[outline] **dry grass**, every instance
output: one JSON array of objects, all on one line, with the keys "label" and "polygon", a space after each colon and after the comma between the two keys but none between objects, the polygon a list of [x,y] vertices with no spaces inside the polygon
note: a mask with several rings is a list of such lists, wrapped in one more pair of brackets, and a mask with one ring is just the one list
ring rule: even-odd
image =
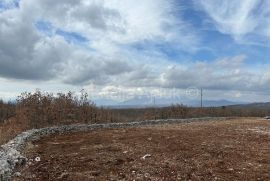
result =
[{"label": "dry grass", "polygon": [[108,110],[97,108],[93,102],[89,101],[87,93],[81,90],[81,94],[79,97],[75,95],[71,92],[66,93],[68,94],[59,93],[55,95],[47,93],[43,93],[39,91],[32,94],[30,93],[24,93],[18,97],[16,107],[16,115],[17,119],[27,123],[30,128],[36,128],[53,125],[59,125],[79,122],[88,123],[104,122],[105,121],[113,122],[114,120],[112,114]]},{"label": "dry grass", "polygon": [[167,107],[157,108],[148,108],[120,109],[116,109],[112,110],[114,115],[121,115],[119,116],[122,120],[124,118],[125,121],[143,120],[150,119],[158,119],[177,118],[175,119],[182,118],[206,117],[265,117],[266,115],[270,115],[270,109],[266,108],[246,108],[225,106],[219,107],[208,107],[201,109],[202,108],[189,107],[179,104],[175,104],[177,105],[172,105]]},{"label": "dry grass", "polygon": [[57,95],[51,94],[45,92],[37,91],[33,93],[22,93],[17,99],[15,104],[5,103],[0,100],[0,144],[4,143],[23,131],[29,129],[46,127],[51,126],[63,125],[77,123],[99,123],[112,122],[116,121],[112,114],[109,110],[101,108],[96,107],[93,102],[89,101],[87,93],[82,90],[80,96],[77,96],[70,92],[66,94],[62,93],[58,93]]},{"label": "dry grass", "polygon": [[10,119],[2,123],[0,123],[0,145],[5,143],[16,136],[18,134],[26,130],[28,126],[20,122],[13,118]]}]

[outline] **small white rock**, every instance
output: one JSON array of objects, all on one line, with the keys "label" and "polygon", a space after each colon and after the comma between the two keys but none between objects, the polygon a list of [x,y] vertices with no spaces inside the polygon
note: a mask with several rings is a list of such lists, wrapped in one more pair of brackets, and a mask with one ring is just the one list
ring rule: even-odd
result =
[{"label": "small white rock", "polygon": [[40,157],[36,157],[35,160],[36,162],[40,162],[41,161]]},{"label": "small white rock", "polygon": [[150,174],[149,173],[146,173],[145,172],[144,177],[149,178],[150,176]]},{"label": "small white rock", "polygon": [[152,156],[149,154],[147,154],[143,156],[142,158],[144,161],[147,157],[148,158]]},{"label": "small white rock", "polygon": [[15,177],[20,177],[21,175],[21,173],[19,172],[17,172],[15,173],[14,174]]}]

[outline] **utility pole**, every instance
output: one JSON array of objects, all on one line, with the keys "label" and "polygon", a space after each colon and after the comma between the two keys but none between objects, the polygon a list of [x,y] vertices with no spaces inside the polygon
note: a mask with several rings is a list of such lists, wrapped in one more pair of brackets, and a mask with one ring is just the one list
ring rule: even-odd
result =
[{"label": "utility pole", "polygon": [[154,103],[154,117],[155,121],[157,117],[156,115],[157,111],[156,113],[156,100],[154,95],[154,101],[153,99]]},{"label": "utility pole", "polygon": [[203,107],[203,89],[201,87],[201,110]]}]

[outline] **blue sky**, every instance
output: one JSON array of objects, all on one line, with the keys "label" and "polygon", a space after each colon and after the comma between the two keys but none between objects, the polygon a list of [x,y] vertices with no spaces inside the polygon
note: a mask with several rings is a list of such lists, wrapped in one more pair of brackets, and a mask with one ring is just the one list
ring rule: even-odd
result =
[{"label": "blue sky", "polygon": [[0,10],[3,10],[15,8],[19,8],[19,0],[13,0],[11,1],[7,0],[4,0],[0,1]]},{"label": "blue sky", "polygon": [[[161,89],[168,90],[177,89],[182,92],[191,87],[203,88],[210,93],[208,99],[226,99],[238,101],[264,101],[268,98],[270,78],[269,70],[270,64],[270,2],[263,0],[189,0],[141,0],[135,1],[102,0],[98,1],[74,0],[67,1],[63,0],[54,1],[48,0],[0,0],[0,83],[5,86],[0,86],[0,97],[8,99],[24,91],[32,91],[37,88],[54,92],[73,90],[75,92],[82,88],[89,90],[96,97],[106,95],[110,96],[116,92],[123,92],[131,98],[142,92],[149,94],[160,94]],[[7,91],[8,86],[11,90]]]}]

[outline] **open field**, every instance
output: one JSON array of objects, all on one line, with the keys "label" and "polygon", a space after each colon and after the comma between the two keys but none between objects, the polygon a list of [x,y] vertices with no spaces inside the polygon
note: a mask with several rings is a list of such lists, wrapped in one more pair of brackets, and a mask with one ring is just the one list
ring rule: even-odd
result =
[{"label": "open field", "polygon": [[[135,128],[107,129],[91,131],[84,133],[80,132],[46,137],[28,144],[24,152],[27,157],[31,159],[25,167],[17,169],[21,172],[21,177],[14,177],[13,180],[270,180],[270,122],[265,120],[255,119],[245,119],[243,118],[219,122],[214,121],[163,125],[147,126]],[[39,156],[40,160],[34,161]]]}]

